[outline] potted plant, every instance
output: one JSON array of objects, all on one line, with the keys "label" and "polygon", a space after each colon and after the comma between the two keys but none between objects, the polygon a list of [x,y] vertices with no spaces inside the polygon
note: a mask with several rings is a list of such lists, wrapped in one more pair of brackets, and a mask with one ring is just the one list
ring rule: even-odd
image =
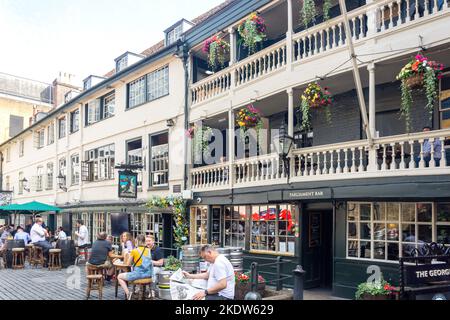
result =
[{"label": "potted plant", "polygon": [[[306,29],[310,23],[314,23],[315,21],[316,14],[317,12],[315,2],[314,0],[302,0],[302,2],[300,14],[300,18]],[[322,5],[323,21],[326,21],[330,19],[330,10],[332,6],[331,1],[332,0],[324,0]]]},{"label": "potted plant", "polygon": [[[244,300],[246,294],[250,292],[252,288],[251,287],[250,274],[248,273],[243,273],[235,272],[235,300]],[[258,280],[257,291],[262,297],[265,290],[265,279],[260,275],[258,275]]]},{"label": "potted plant", "polygon": [[438,80],[441,79],[444,65],[430,60],[421,54],[417,54],[414,59],[413,59],[404,66],[396,78],[401,81],[401,106],[400,111],[401,117],[405,118],[406,124],[406,131],[409,132],[411,128],[411,109],[413,101],[412,92],[416,89],[424,89],[427,100],[426,109],[429,112],[431,120],[435,102],[437,100],[438,92]]},{"label": "potted plant", "polygon": [[248,48],[249,55],[256,52],[257,45],[262,43],[267,37],[266,32],[267,29],[265,23],[264,19],[256,14],[257,13],[253,13],[248,16],[246,20],[241,23],[238,28],[238,32],[241,38],[240,40],[244,47]]},{"label": "potted plant", "polygon": [[217,66],[224,67],[226,61],[226,57],[230,50],[230,44],[223,40],[224,39],[214,36],[205,41],[203,48],[203,52],[208,55],[208,65],[215,70]]},{"label": "potted plant", "polygon": [[239,110],[239,111],[236,118],[236,122],[240,129],[244,131],[245,133],[248,129],[252,128],[256,128],[257,130],[261,129],[262,125],[262,119],[261,112],[251,104],[247,106]]},{"label": "potted plant", "polygon": [[301,97],[301,104],[300,106],[302,114],[302,128],[305,130],[310,129],[311,125],[311,114],[310,110],[315,109],[324,108],[326,113],[326,118],[328,123],[331,123],[331,112],[329,108],[332,102],[332,96],[327,87],[323,88],[316,82],[308,85]]},{"label": "potted plant", "polygon": [[395,293],[396,289],[390,285],[386,280],[382,280],[377,282],[365,282],[360,284],[357,289],[355,296],[357,300],[387,300],[392,299],[393,294]]},{"label": "potted plant", "polygon": [[211,138],[212,134],[212,129],[209,127],[205,125],[201,126],[193,125],[187,130],[186,131],[186,136],[193,141],[193,149],[197,152],[202,152],[202,153],[207,150],[208,150],[209,142]]}]

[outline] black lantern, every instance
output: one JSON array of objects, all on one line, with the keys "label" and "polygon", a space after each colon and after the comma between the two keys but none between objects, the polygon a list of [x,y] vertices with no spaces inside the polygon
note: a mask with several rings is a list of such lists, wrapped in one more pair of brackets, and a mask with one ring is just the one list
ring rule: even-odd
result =
[{"label": "black lantern", "polygon": [[19,182],[21,182],[23,190],[28,191],[26,192],[30,192],[30,188],[28,188],[28,181],[25,177]]},{"label": "black lantern", "polygon": [[66,183],[66,177],[60,172],[58,176],[57,177],[58,187],[62,190],[66,192],[67,192]]},{"label": "black lantern", "polygon": [[277,146],[277,151],[280,157],[284,164],[285,172],[286,176],[289,176],[289,157],[288,157],[292,147],[293,146],[294,138],[288,135],[285,128],[284,121],[280,127]]}]

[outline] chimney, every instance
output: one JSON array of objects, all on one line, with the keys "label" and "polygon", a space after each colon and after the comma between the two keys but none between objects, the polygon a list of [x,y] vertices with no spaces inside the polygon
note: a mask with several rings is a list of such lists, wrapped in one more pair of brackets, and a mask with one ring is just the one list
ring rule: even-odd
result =
[{"label": "chimney", "polygon": [[65,103],[65,97],[69,92],[73,91],[77,93],[81,92],[81,88],[77,85],[76,76],[72,74],[65,72],[59,72],[59,76],[54,80],[52,84],[53,88],[53,104],[54,108],[57,108]]}]

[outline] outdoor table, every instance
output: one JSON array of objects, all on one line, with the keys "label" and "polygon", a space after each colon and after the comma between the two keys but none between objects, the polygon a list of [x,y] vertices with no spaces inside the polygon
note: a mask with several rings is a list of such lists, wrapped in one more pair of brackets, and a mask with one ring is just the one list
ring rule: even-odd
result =
[{"label": "outdoor table", "polygon": [[116,262],[112,264],[115,268],[115,275],[116,279],[115,284],[115,298],[119,297],[118,296],[118,277],[119,273],[126,272],[130,272],[131,270],[131,266],[129,265],[127,265],[122,262]]}]

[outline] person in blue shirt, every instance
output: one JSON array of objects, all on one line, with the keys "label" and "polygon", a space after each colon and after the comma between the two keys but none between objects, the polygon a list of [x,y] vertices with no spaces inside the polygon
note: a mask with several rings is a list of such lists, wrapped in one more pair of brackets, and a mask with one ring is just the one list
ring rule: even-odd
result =
[{"label": "person in blue shirt", "polygon": [[[428,167],[431,160],[431,152],[434,151],[433,157],[435,162],[435,166],[439,166],[441,158],[442,158],[442,145],[441,141],[437,138],[432,142],[431,143],[430,139],[425,139],[423,143],[423,159],[425,162],[425,166]],[[420,155],[419,155],[415,157],[416,167],[418,167],[421,159],[420,160]],[[431,131],[431,127],[424,127],[422,132],[427,132]]]},{"label": "person in blue shirt", "polygon": [[17,229],[17,231],[14,237],[14,240],[24,240],[24,243],[27,244],[31,241],[30,235],[24,231],[24,229],[20,226],[18,226]]}]

